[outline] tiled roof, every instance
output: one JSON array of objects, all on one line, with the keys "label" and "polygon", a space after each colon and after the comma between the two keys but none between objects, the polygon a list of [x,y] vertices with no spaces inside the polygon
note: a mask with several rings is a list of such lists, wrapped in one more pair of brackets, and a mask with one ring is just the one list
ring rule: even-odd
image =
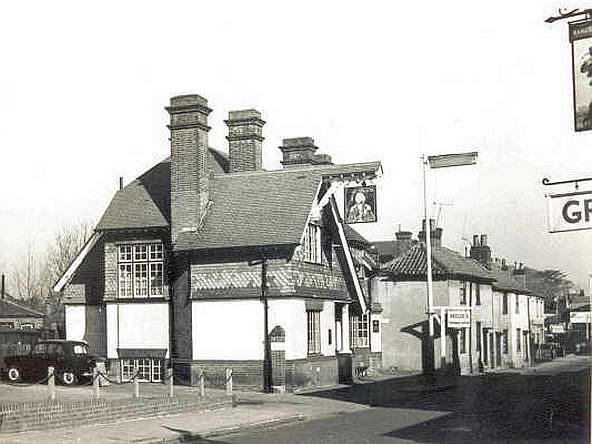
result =
[{"label": "tiled roof", "polygon": [[[433,276],[442,278],[453,277],[466,277],[479,279],[489,281],[494,281],[495,277],[482,265],[477,261],[471,258],[467,258],[450,249],[443,247],[434,247],[432,250],[432,272]],[[391,272],[395,277],[406,278],[421,278],[425,279],[427,272],[426,248],[424,243],[418,243],[403,255],[396,259],[385,264],[384,269]]]},{"label": "tiled roof", "polygon": [[357,243],[365,247],[370,247],[370,242],[356,230],[349,225],[345,224],[344,227],[344,232],[347,240],[353,243]]},{"label": "tiled roof", "polygon": [[13,301],[6,299],[0,299],[0,318],[27,318],[32,317],[41,318],[45,316],[37,311]]},{"label": "tiled roof", "polygon": [[[122,189],[117,192],[103,215],[96,228],[98,230],[148,228],[168,227],[170,219],[170,158],[167,158],[152,168]],[[211,171],[215,173],[223,173],[228,170],[228,161],[224,154],[210,148],[209,166]]]},{"label": "tiled roof", "polygon": [[502,270],[500,266],[494,263],[490,265],[490,271],[496,280],[493,284],[493,288],[497,290],[506,291],[521,294],[530,294],[531,292],[523,283],[512,277],[511,271],[506,270]]},{"label": "tiled roof", "polygon": [[299,243],[315,197],[321,184],[322,176],[320,170],[308,170],[295,168],[268,172],[262,171],[214,176],[212,183],[210,198],[212,202],[205,217],[202,228],[197,233],[187,232],[179,233],[174,249],[181,250],[293,244]]}]

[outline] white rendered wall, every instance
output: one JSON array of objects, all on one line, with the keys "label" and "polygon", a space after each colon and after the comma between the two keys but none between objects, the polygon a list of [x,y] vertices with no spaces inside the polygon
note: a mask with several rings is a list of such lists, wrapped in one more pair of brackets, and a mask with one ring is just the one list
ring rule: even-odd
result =
[{"label": "white rendered wall", "polygon": [[[370,314],[370,323],[369,328],[371,337],[370,338],[371,352],[382,352],[381,329],[382,331],[381,319],[382,317],[380,313]],[[373,322],[378,320],[379,326],[379,332],[373,332]]]},{"label": "white rendered wall", "polygon": [[[230,300],[228,301],[193,301],[192,314],[193,359],[198,360],[263,360],[263,306],[260,300]],[[270,323],[270,329],[274,327]]]},{"label": "white rendered wall", "polygon": [[[323,310],[320,314],[321,354],[325,356],[335,356],[335,309],[334,311],[335,303],[332,301],[325,301]],[[329,335],[328,330],[331,330],[332,341],[330,345],[328,341]]]},{"label": "white rendered wall", "polygon": [[65,305],[65,316],[66,338],[68,340],[84,340],[86,326],[85,322],[86,318],[86,307],[83,305]]},{"label": "white rendered wall", "polygon": [[269,315],[270,318],[269,327],[271,331],[276,325],[281,325],[284,329],[286,333],[286,359],[290,360],[297,359],[303,359],[307,357],[308,348],[307,335],[307,319],[305,301],[301,299],[277,299],[268,301],[270,310]]},{"label": "white rendered wall", "polygon": [[166,349],[168,358],[169,338],[169,307],[167,303],[120,303],[107,304],[107,358],[118,358],[117,348],[153,348]]}]

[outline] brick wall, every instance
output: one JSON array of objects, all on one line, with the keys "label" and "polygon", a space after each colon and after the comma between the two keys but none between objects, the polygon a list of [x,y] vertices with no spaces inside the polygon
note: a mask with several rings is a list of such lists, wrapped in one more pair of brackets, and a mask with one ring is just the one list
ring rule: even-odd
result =
[{"label": "brick wall", "polygon": [[247,360],[243,361],[233,360],[218,360],[216,361],[194,361],[191,365],[191,385],[198,385],[201,372],[205,372],[206,378],[206,387],[217,388],[224,388],[226,379],[226,369],[232,369],[233,379],[233,387],[240,389],[258,390],[262,390],[263,386],[263,361],[255,360]]},{"label": "brick wall", "polygon": [[298,387],[325,386],[338,384],[338,369],[337,358],[334,356],[327,357],[321,356],[311,356],[306,359],[286,361],[286,385],[289,390]]},{"label": "brick wall", "polygon": [[356,375],[355,369],[367,368],[366,373],[369,374],[373,374],[377,373],[382,366],[382,352],[372,352],[368,346],[364,348],[352,348],[352,367],[354,371],[353,374]]},{"label": "brick wall", "polygon": [[41,402],[6,405],[0,405],[0,433],[8,433],[85,425],[90,424],[115,422],[140,417],[149,417],[179,413],[187,411],[197,411],[228,407],[233,405],[232,397],[220,396],[221,397],[187,398],[164,398],[109,400],[99,399],[67,403],[55,402]]}]

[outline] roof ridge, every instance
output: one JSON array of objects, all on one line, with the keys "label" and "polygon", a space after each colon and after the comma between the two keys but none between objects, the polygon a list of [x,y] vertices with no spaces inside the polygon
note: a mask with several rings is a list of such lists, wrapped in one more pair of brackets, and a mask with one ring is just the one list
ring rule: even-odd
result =
[{"label": "roof ridge", "polygon": [[290,174],[288,173],[319,172],[338,170],[341,168],[353,167],[354,166],[359,167],[370,166],[380,164],[380,161],[373,161],[369,162],[363,162],[343,164],[301,166],[286,168],[282,168],[270,170],[260,170],[225,173],[222,174],[218,173],[214,174],[214,178],[223,177],[232,177],[267,174],[283,173]]}]

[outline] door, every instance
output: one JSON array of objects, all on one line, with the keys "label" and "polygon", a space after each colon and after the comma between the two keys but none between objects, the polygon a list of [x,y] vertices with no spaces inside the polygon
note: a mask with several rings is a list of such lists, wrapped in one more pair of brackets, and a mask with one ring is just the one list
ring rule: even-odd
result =
[{"label": "door", "polygon": [[497,367],[501,367],[501,339],[502,337],[501,332],[496,332],[496,359],[496,365]]},{"label": "door", "polygon": [[488,366],[489,362],[489,333],[484,328],[483,333],[483,364],[484,366]]},{"label": "door", "polygon": [[495,347],[494,349],[495,343],[495,337],[492,331],[489,335],[489,340],[490,360],[490,366],[491,368],[495,368]]}]

